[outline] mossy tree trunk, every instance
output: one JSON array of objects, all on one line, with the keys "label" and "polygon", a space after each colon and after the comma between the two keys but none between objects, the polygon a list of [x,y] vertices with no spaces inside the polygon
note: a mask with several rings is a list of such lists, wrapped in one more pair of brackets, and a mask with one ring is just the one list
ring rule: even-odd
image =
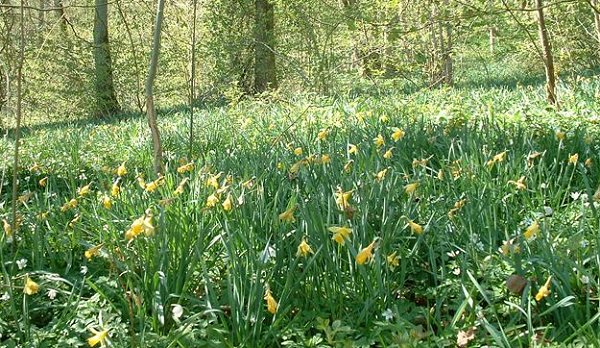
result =
[{"label": "mossy tree trunk", "polygon": [[255,42],[254,81],[254,92],[260,93],[270,89],[277,88],[276,63],[275,56],[274,9],[273,4],[268,0],[255,0],[255,30],[254,34]]},{"label": "mossy tree trunk", "polygon": [[542,57],[544,62],[546,79],[546,92],[548,103],[555,105],[557,104],[556,89],[556,81],[554,63],[551,44],[549,39],[545,21],[543,0],[536,0],[536,8],[538,16],[538,28],[540,41],[542,49]]},{"label": "mossy tree trunk", "polygon": [[107,0],[95,0],[94,33],[93,31],[94,41],[95,80],[96,108],[98,116],[105,116],[110,115],[120,110],[120,107],[116,97],[114,86],[113,77],[112,63],[110,51],[108,29],[108,5]]}]

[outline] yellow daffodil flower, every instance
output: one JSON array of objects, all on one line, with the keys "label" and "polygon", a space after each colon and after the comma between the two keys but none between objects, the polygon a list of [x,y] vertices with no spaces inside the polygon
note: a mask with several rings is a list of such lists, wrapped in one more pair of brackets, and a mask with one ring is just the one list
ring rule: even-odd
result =
[{"label": "yellow daffodil flower", "polygon": [[79,196],[82,197],[86,195],[90,192],[90,184],[88,184],[82,187],[77,190]]},{"label": "yellow daffodil flower", "polygon": [[349,173],[352,169],[354,161],[354,160],[351,159],[344,165],[343,170],[344,172]]},{"label": "yellow daffodil flower", "polygon": [[111,209],[112,205],[112,202],[110,197],[106,195],[104,195],[102,199],[102,204],[105,209]]},{"label": "yellow daffodil flower", "polygon": [[336,203],[338,207],[341,210],[345,210],[348,206],[349,208],[349,200],[351,199],[353,190],[352,190],[345,192],[344,192],[340,187],[335,194],[336,198]]},{"label": "yellow daffodil flower", "polygon": [[352,154],[356,155],[358,152],[358,147],[356,145],[352,144],[348,144],[348,154]]},{"label": "yellow daffodil flower", "polygon": [[279,215],[279,219],[280,221],[292,223],[296,221],[296,220],[294,216],[294,212],[296,208],[296,206],[293,206],[288,209],[280,214]]},{"label": "yellow daffodil flower", "polygon": [[333,226],[328,228],[328,230],[334,234],[332,238],[332,239],[340,245],[344,245],[345,244],[345,240],[349,238],[350,234],[352,233],[352,229],[351,229],[347,227],[341,227]]},{"label": "yellow daffodil flower", "polygon": [[380,171],[376,174],[375,175],[375,179],[377,182],[381,182],[385,177],[387,173],[388,169],[387,168]]},{"label": "yellow daffodil flower", "polygon": [[536,301],[540,302],[541,300],[550,295],[551,290],[550,292],[551,282],[552,276],[549,276],[547,280],[543,286],[541,286],[537,293],[535,297]]},{"label": "yellow daffodil flower", "polygon": [[405,185],[404,189],[406,193],[410,195],[414,193],[418,187],[419,185],[419,183],[417,182],[413,183],[412,183]]},{"label": "yellow daffodil flower", "polygon": [[185,177],[180,183],[176,189],[174,193],[175,195],[179,195],[183,193],[184,191],[185,186],[189,180],[189,178]]},{"label": "yellow daffodil flower", "polygon": [[64,204],[61,208],[61,211],[64,212],[65,212],[76,207],[78,203],[76,199],[73,198],[68,202]]},{"label": "yellow daffodil flower", "polygon": [[383,158],[386,159],[391,159],[393,157],[392,148],[389,149],[384,153]]},{"label": "yellow daffodil flower", "polygon": [[91,330],[94,335],[88,338],[87,342],[90,347],[94,347],[99,344],[104,347],[108,334],[109,330],[104,329],[106,330],[97,331],[93,329],[91,329]]},{"label": "yellow daffodil flower", "polygon": [[117,197],[120,193],[120,188],[118,184],[116,183],[114,183],[111,188],[111,196],[113,197]]},{"label": "yellow daffodil flower", "polygon": [[137,182],[140,188],[145,189],[146,187],[146,183],[142,175],[137,176]]},{"label": "yellow daffodil flower", "polygon": [[508,184],[512,184],[515,185],[518,190],[525,190],[526,188],[525,180],[526,180],[525,176],[521,176],[517,181],[513,181],[513,180],[508,181]]},{"label": "yellow daffodil flower", "polygon": [[127,170],[125,165],[126,161],[122,162],[120,166],[118,167],[116,172],[119,177],[122,177],[126,175],[128,171]]},{"label": "yellow daffodil flower", "polygon": [[100,243],[102,244],[99,244],[90,248],[84,252],[84,255],[87,260],[91,260],[93,257],[98,256],[101,248],[103,247],[104,243]]},{"label": "yellow daffodil flower", "polygon": [[47,176],[39,180],[38,184],[42,187],[46,187],[48,181],[48,177]]},{"label": "yellow daffodil flower", "polygon": [[205,205],[205,207],[210,208],[214,207],[218,202],[219,204],[219,198],[217,194],[211,194],[207,199]]},{"label": "yellow daffodil flower", "polygon": [[302,156],[303,152],[303,149],[300,147],[298,147],[293,150],[295,151],[293,151],[296,156]]},{"label": "yellow daffodil flower", "polygon": [[378,148],[383,147],[381,146],[385,145],[385,141],[382,135],[380,134],[379,133],[377,137],[373,139],[374,143],[377,147]]},{"label": "yellow daffodil flower", "polygon": [[373,242],[366,247],[361,250],[356,256],[356,262],[359,266],[365,263],[373,258],[373,251],[376,245],[376,241],[374,240]]},{"label": "yellow daffodil flower", "polygon": [[331,161],[330,155],[328,154],[323,154],[321,157],[321,163],[324,164],[329,164]]},{"label": "yellow daffodil flower", "polygon": [[536,220],[528,227],[527,228],[524,233],[524,237],[527,239],[530,239],[534,237],[535,236],[537,236],[540,230],[540,226],[537,220]]},{"label": "yellow daffodil flower", "polygon": [[408,220],[408,223],[411,230],[413,234],[421,235],[423,232],[423,227],[417,223],[412,220]]},{"label": "yellow daffodil flower", "polygon": [[566,137],[566,133],[559,130],[558,129],[555,133],[556,139],[560,141],[563,141]]},{"label": "yellow daffodil flower", "polygon": [[219,189],[220,185],[218,180],[222,175],[223,173],[221,172],[217,173],[217,174],[209,176],[205,183],[205,186],[210,187],[211,187],[216,190]]},{"label": "yellow daffodil flower", "polygon": [[571,164],[576,165],[579,157],[578,153],[576,153],[574,154],[569,156],[569,158],[568,163]]},{"label": "yellow daffodil flower", "polygon": [[394,128],[393,131],[392,135],[392,139],[396,142],[403,138],[405,135],[405,133],[402,129],[398,128]]},{"label": "yellow daffodil flower", "polygon": [[3,222],[3,226],[4,232],[7,238],[11,238],[13,233],[11,224],[5,219],[3,219],[2,222]]},{"label": "yellow daffodil flower", "polygon": [[222,204],[223,210],[227,212],[231,211],[233,207],[233,201],[231,195],[232,194],[228,194],[225,200]]},{"label": "yellow daffodil flower", "polygon": [[25,283],[23,291],[26,295],[32,295],[36,294],[39,290],[39,285],[30,278],[27,276],[25,280]]},{"label": "yellow daffodil flower", "polygon": [[591,168],[593,164],[593,160],[591,158],[587,158],[584,163],[584,164],[587,168]]},{"label": "yellow daffodil flower", "polygon": [[267,308],[268,312],[272,314],[276,313],[278,308],[278,304],[274,297],[272,296],[271,292],[268,288],[265,292],[264,299],[266,300]]},{"label": "yellow daffodil flower", "polygon": [[321,129],[323,130],[319,131],[317,136],[318,140],[323,141],[325,141],[326,140],[329,133],[327,129]]},{"label": "yellow daffodil flower", "polygon": [[194,167],[193,161],[189,163],[185,164],[178,167],[177,170],[178,173],[181,174],[192,171]]},{"label": "yellow daffodil flower", "polygon": [[313,253],[313,251],[309,244],[307,243],[306,238],[303,238],[301,243],[298,246],[297,252],[296,255],[298,257],[302,256],[304,257],[308,255],[309,254]]},{"label": "yellow daffodil flower", "polygon": [[386,258],[388,266],[393,270],[394,268],[399,266],[400,257],[398,256],[396,251],[392,252],[394,253],[388,255]]}]

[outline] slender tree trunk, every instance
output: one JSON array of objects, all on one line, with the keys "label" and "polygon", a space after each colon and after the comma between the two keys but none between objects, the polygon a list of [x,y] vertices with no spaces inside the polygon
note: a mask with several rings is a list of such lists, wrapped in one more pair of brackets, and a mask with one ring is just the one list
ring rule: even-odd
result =
[{"label": "slender tree trunk", "polygon": [[95,82],[96,104],[97,112],[99,116],[106,116],[114,113],[121,109],[116,97],[114,86],[112,65],[109,42],[108,29],[108,7],[107,0],[95,0],[94,37]]},{"label": "slender tree trunk", "polygon": [[542,48],[542,52],[545,69],[546,81],[546,90],[547,98],[549,103],[555,105],[557,104],[556,91],[556,82],[554,64],[551,45],[549,40],[545,22],[543,4],[543,0],[536,0],[536,5],[538,17],[538,25],[540,41]]},{"label": "slender tree trunk", "polygon": [[[489,34],[489,46],[490,54],[494,54],[495,50],[496,42],[496,27],[491,21],[488,28]],[[492,13],[494,5],[493,0],[488,0],[487,4],[488,12]]]},{"label": "slender tree trunk", "polygon": [[154,82],[156,75],[160,50],[161,29],[164,13],[164,6],[165,0],[158,0],[157,7],[157,12],[155,20],[153,40],[151,56],[145,88],[146,96],[146,106],[148,123],[151,131],[153,146],[153,153],[154,169],[157,175],[163,173],[162,147],[159,130],[157,123],[157,117],[153,97],[153,92]]},{"label": "slender tree trunk", "polygon": [[600,9],[600,1],[596,0],[592,0],[592,3],[595,8],[592,8],[592,10],[594,17],[595,29],[597,37],[598,44],[600,47],[600,13],[597,12],[596,9]]},{"label": "slender tree trunk", "polygon": [[56,11],[56,15],[57,17],[60,21],[60,26],[63,33],[66,33],[67,29],[67,21],[66,14],[64,9],[64,5],[62,1],[63,0],[54,0],[54,6],[57,10]]},{"label": "slender tree trunk", "polygon": [[453,46],[453,37],[452,26],[450,22],[450,18],[447,14],[450,9],[449,4],[449,0],[444,0],[444,11],[446,14],[443,26],[446,38],[444,48],[443,54],[444,74],[444,83],[448,85],[453,85],[453,60],[452,56]]},{"label": "slender tree trunk", "polygon": [[274,7],[270,0],[255,0],[256,17],[255,20],[255,40],[254,89],[256,93],[260,93],[269,89],[277,88],[275,53],[274,52],[275,43],[274,22]]}]

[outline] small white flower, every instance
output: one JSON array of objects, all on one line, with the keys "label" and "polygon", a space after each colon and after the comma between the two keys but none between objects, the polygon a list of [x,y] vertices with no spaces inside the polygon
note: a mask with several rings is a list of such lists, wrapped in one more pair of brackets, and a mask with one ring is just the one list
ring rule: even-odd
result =
[{"label": "small white flower", "polygon": [[54,300],[56,298],[57,292],[55,289],[50,289],[47,294],[48,298],[52,300]]},{"label": "small white flower", "polygon": [[581,240],[580,244],[581,248],[586,248],[589,244],[587,240],[583,239],[584,240]]},{"label": "small white flower", "polygon": [[23,258],[24,259],[17,260],[16,263],[19,270],[23,270],[27,266],[28,260]]},{"label": "small white flower", "polygon": [[183,307],[179,304],[173,304],[172,307],[172,316],[174,320],[178,321],[181,317],[183,314]]},{"label": "small white flower", "polygon": [[0,298],[0,301],[6,301],[10,300],[10,296],[8,292],[4,293]]},{"label": "small white flower", "polygon": [[81,266],[80,272],[81,274],[86,275],[88,271],[88,267],[86,266]]},{"label": "small white flower", "polygon": [[585,275],[582,275],[580,279],[582,284],[586,285],[589,284],[589,277]]},{"label": "small white flower", "polygon": [[394,315],[394,314],[391,309],[387,308],[382,314],[382,315],[386,321],[389,321],[393,319]]}]

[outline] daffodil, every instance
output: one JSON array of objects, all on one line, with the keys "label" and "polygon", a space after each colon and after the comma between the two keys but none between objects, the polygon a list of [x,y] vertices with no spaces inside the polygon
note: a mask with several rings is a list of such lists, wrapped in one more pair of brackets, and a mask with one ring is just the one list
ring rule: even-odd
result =
[{"label": "daffodil", "polygon": [[344,172],[349,173],[352,169],[354,161],[354,160],[351,159],[344,165],[343,170]]},{"label": "daffodil", "polygon": [[25,283],[23,291],[26,295],[32,295],[36,294],[39,290],[39,287],[41,287],[28,276],[27,276],[25,280]]},{"label": "daffodil", "polygon": [[294,206],[292,206],[285,211],[280,214],[279,215],[279,219],[280,221],[292,223],[296,221],[296,220],[294,216],[294,212],[296,208],[295,204]]},{"label": "daffodil", "polygon": [[386,258],[387,263],[391,270],[392,269],[393,271],[394,268],[399,266],[400,257],[398,256],[396,251],[392,252],[394,253],[389,254]]},{"label": "daffodil", "polygon": [[46,187],[48,181],[48,177],[47,176],[39,180],[38,184],[42,187]]},{"label": "daffodil", "polygon": [[231,195],[232,194],[228,194],[226,198],[222,204],[223,210],[227,212],[231,211],[233,207],[233,201]]},{"label": "daffodil", "polygon": [[385,141],[382,135],[380,134],[379,133],[377,137],[373,139],[374,143],[377,147],[378,148],[383,147],[381,146],[385,145]]},{"label": "daffodil", "polygon": [[376,245],[376,241],[374,240],[373,242],[366,247],[361,250],[356,256],[356,262],[359,266],[365,263],[373,258],[373,251]]},{"label": "daffodil", "polygon": [[348,154],[352,154],[356,155],[358,152],[358,147],[356,145],[352,144],[348,144]]},{"label": "daffodil", "polygon": [[394,127],[396,128],[393,128],[392,139],[396,142],[403,138],[405,136],[405,132],[402,129],[398,128]]},{"label": "daffodil", "polygon": [[418,187],[419,183],[417,182],[413,183],[411,183],[404,186],[404,191],[408,194],[410,195],[414,193]]},{"label": "daffodil", "polygon": [[426,166],[429,160],[428,158],[423,158],[425,159],[413,159],[412,166],[414,168],[425,166]]},{"label": "daffodil", "polygon": [[113,197],[117,197],[120,193],[120,188],[118,184],[116,183],[114,183],[111,188],[111,196]]},{"label": "daffodil", "polygon": [[408,224],[412,232],[413,233],[419,235],[423,233],[423,228],[421,225],[417,223],[412,220],[408,220]]},{"label": "daffodil", "polygon": [[215,193],[207,197],[206,204],[205,202],[205,207],[210,208],[214,207],[218,202],[219,204],[219,198],[217,194]]},{"label": "daffodil", "polygon": [[383,158],[386,159],[391,159],[393,157],[392,148],[389,149],[384,153]]},{"label": "daffodil", "polygon": [[591,168],[593,164],[593,160],[591,158],[587,158],[584,163],[585,166],[589,168]]},{"label": "daffodil", "polygon": [[11,238],[13,233],[11,224],[5,219],[3,219],[2,222],[3,222],[3,226],[4,232],[7,238]]},{"label": "daffodil", "polygon": [[160,177],[153,181],[145,185],[145,190],[148,192],[153,192],[160,186],[164,183],[164,177],[160,176]]},{"label": "daffodil", "polygon": [[296,256],[300,257],[301,256],[306,256],[309,254],[313,253],[313,251],[309,244],[307,243],[306,238],[303,238],[301,242],[298,246]]},{"label": "daffodil", "polygon": [[331,161],[330,155],[328,154],[323,154],[321,157],[321,163],[324,164],[329,164]]},{"label": "daffodil", "polygon": [[569,158],[568,163],[571,164],[576,165],[579,157],[578,153],[576,153],[574,154],[569,156]]},{"label": "daffodil", "polygon": [[184,191],[185,186],[189,180],[187,177],[183,179],[177,187],[174,193],[175,195],[179,195],[183,193]]},{"label": "daffodil", "polygon": [[513,180],[508,181],[508,184],[513,184],[519,190],[525,190],[526,188],[525,180],[526,180],[525,176],[521,176],[517,181],[513,181]]},{"label": "daffodil", "polygon": [[524,233],[524,237],[527,239],[530,239],[534,237],[535,236],[537,236],[540,230],[540,226],[537,220],[536,220],[528,227],[526,229]]},{"label": "daffodil", "polygon": [[110,197],[106,195],[104,195],[101,200],[102,204],[105,209],[111,209],[112,207],[112,202]]},{"label": "daffodil", "polygon": [[272,314],[276,313],[278,308],[278,304],[274,297],[272,296],[271,292],[268,288],[265,292],[264,299],[266,300],[267,308],[268,312]]},{"label": "daffodil", "polygon": [[127,240],[131,240],[136,237],[143,232],[145,235],[150,236],[154,235],[155,231],[155,228],[152,222],[152,215],[149,209],[146,212],[146,214],[134,220],[129,230],[125,232],[125,237]]},{"label": "daffodil", "polygon": [[75,224],[80,221],[81,216],[78,214],[69,222],[68,227],[70,228],[74,228]]},{"label": "daffodil", "polygon": [[293,150],[295,151],[293,151],[296,156],[302,156],[303,152],[303,149],[300,147],[298,147]]},{"label": "daffodil", "polygon": [[550,295],[551,290],[550,292],[551,282],[552,276],[549,276],[546,281],[544,285],[540,287],[535,297],[536,301],[540,302],[541,300]]},{"label": "daffodil", "polygon": [[319,131],[317,136],[318,140],[323,141],[325,141],[326,140],[329,133],[327,129],[323,129]]},{"label": "daffodil", "polygon": [[379,117],[379,121],[382,123],[387,123],[389,121],[389,117],[385,114],[384,114]]},{"label": "daffodil", "polygon": [[140,188],[145,189],[146,187],[146,183],[142,175],[138,175],[136,179],[138,184]]},{"label": "daffodil", "polygon": [[220,185],[218,180],[222,175],[224,173],[220,172],[218,174],[212,175],[208,177],[205,183],[205,186],[214,188],[215,190],[219,189]]},{"label": "daffodil", "polygon": [[94,335],[88,338],[87,342],[90,347],[94,347],[99,344],[102,346],[104,346],[107,339],[109,330],[105,329],[105,330],[98,331],[93,329],[90,329]]},{"label": "daffodil", "polygon": [[503,152],[497,154],[493,156],[491,160],[489,160],[486,164],[487,167],[490,168],[494,166],[494,164],[504,161],[506,158],[507,151],[503,151]]},{"label": "daffodil", "polygon": [[351,199],[353,190],[348,191],[344,192],[340,187],[335,194],[336,198],[336,203],[338,207],[341,210],[345,210],[348,206],[349,208],[349,200]]},{"label": "daffodil", "polygon": [[128,171],[127,170],[125,164],[126,163],[125,161],[121,163],[117,169],[117,171],[116,172],[119,177],[122,177],[126,175]]},{"label": "daffodil", "polygon": [[329,231],[333,233],[333,235],[332,239],[340,245],[344,245],[345,244],[345,240],[349,238],[350,234],[352,233],[352,229],[345,227],[344,227],[333,226],[328,228]]},{"label": "daffodil", "polygon": [[90,184],[88,184],[84,186],[79,188],[78,189],[77,191],[79,196],[82,197],[86,195],[90,192]]},{"label": "daffodil", "polygon": [[458,211],[459,210],[465,205],[466,201],[466,199],[462,199],[454,203],[453,209],[452,207],[448,213],[448,217],[450,218],[453,218]]},{"label": "daffodil", "polygon": [[78,203],[76,199],[73,198],[68,202],[64,204],[61,208],[61,211],[64,212],[65,212],[76,207]]},{"label": "daffodil", "polygon": [[185,164],[177,168],[177,172],[180,174],[181,174],[192,171],[194,167],[194,163],[192,162]]},{"label": "daffodil", "polygon": [[562,131],[558,130],[555,133],[555,135],[557,139],[557,140],[562,141],[566,138],[566,133]]},{"label": "daffodil", "polygon": [[91,260],[94,257],[98,255],[99,255],[100,249],[103,247],[104,243],[102,243],[95,246],[90,247],[89,249],[84,252],[84,255],[87,260]]},{"label": "daffodil", "polygon": [[385,177],[387,173],[388,169],[386,169],[388,168],[384,169],[375,174],[375,179],[377,182],[381,182]]}]

